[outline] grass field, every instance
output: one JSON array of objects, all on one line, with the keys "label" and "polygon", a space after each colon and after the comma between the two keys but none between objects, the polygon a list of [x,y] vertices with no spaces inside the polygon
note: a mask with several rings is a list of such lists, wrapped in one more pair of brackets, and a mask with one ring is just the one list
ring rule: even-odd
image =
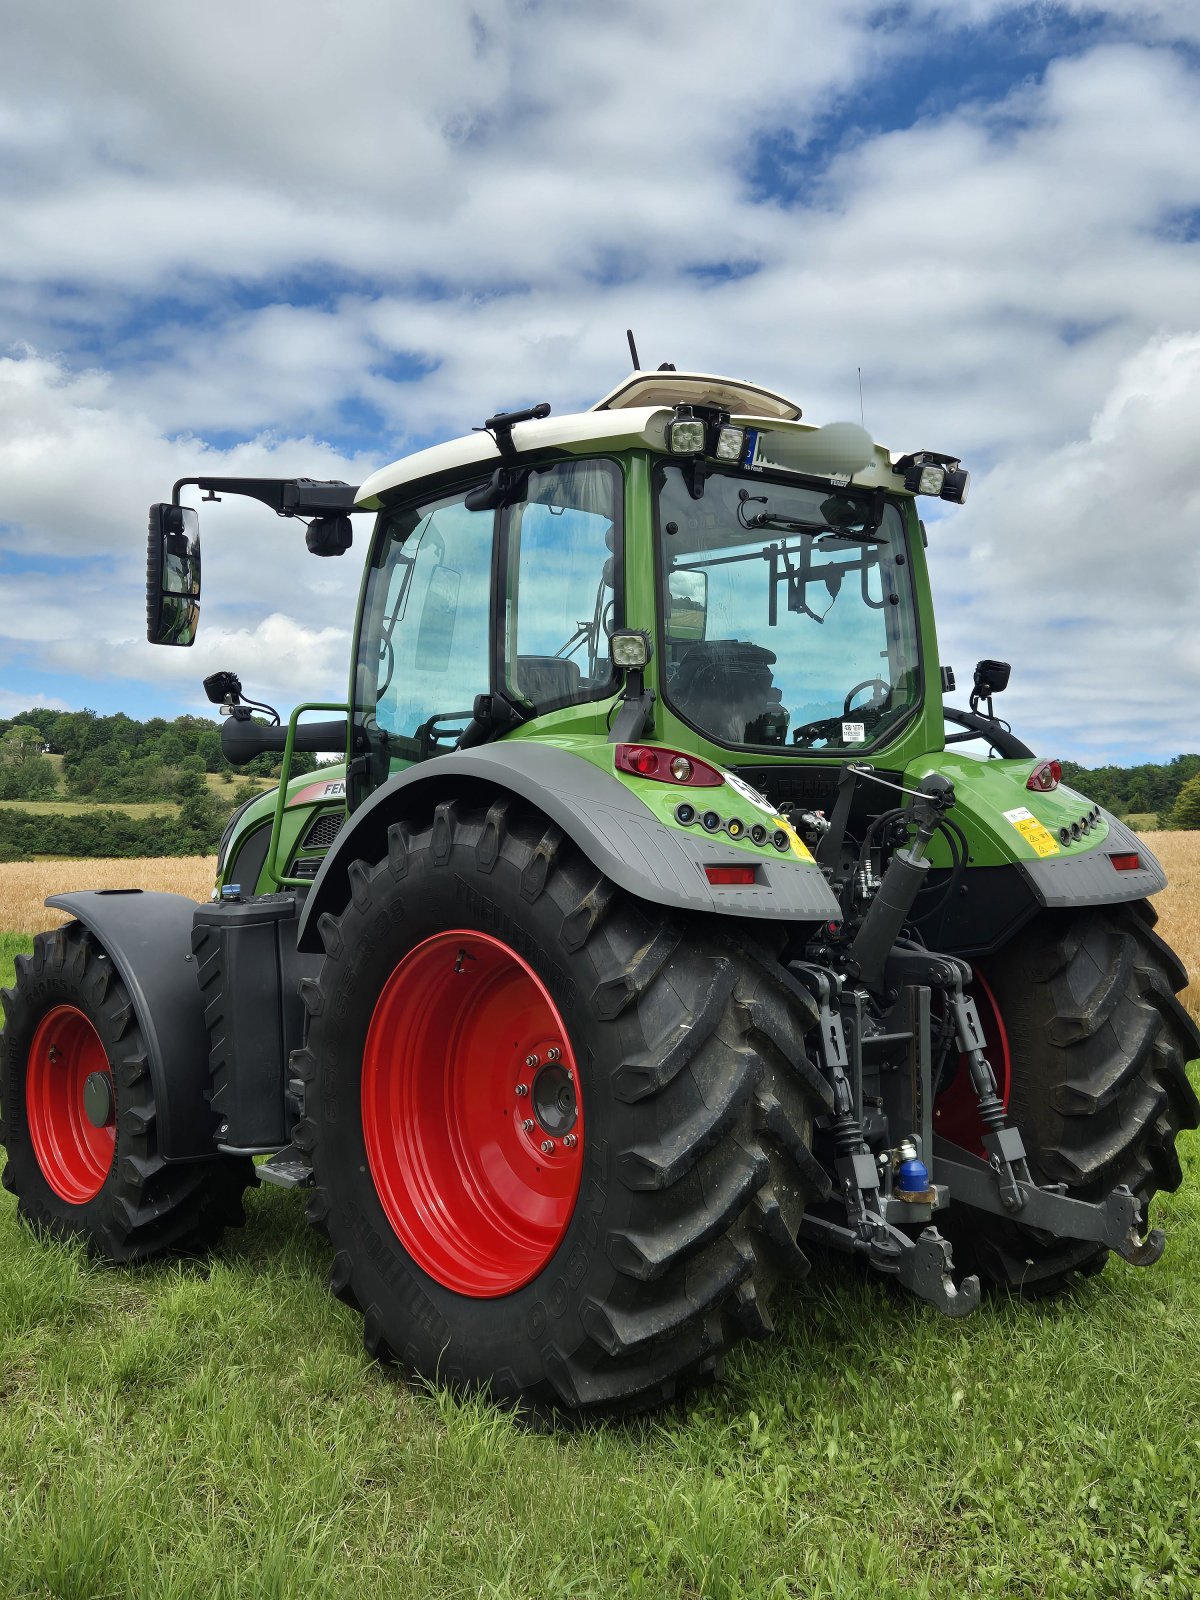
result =
[{"label": "grass field", "polygon": [[[1200,1320],[1200,1139],[1184,1135],[1185,1187],[1156,1201],[1154,1220],[1169,1233],[1164,1260],[1144,1273],[1117,1262],[1057,1306],[989,1302],[976,1316],[954,1323],[839,1263],[821,1265],[781,1306],[776,1341],[736,1352],[722,1388],[653,1421],[578,1434],[532,1435],[486,1406],[411,1387],[363,1357],[359,1319],[324,1293],[329,1253],[305,1225],[297,1197],[265,1188],[249,1196],[248,1221],[209,1261],[110,1272],[70,1249],[42,1246],[17,1225],[12,1197],[0,1196],[0,1592],[15,1597],[355,1596],[423,1600],[637,1596],[655,1600],[852,1600],[861,1597],[1188,1597],[1200,1591],[1200,1387],[1195,1372]],[[1164,935],[1195,960],[1200,952],[1200,834],[1154,836],[1175,883],[1160,903]],[[0,866],[0,921],[36,909],[37,885]],[[207,896],[212,863],[121,863],[116,878],[156,886],[151,868],[194,872],[197,897]],[[27,936],[0,933],[0,984]],[[96,862],[75,863],[75,887],[95,882]]]}]

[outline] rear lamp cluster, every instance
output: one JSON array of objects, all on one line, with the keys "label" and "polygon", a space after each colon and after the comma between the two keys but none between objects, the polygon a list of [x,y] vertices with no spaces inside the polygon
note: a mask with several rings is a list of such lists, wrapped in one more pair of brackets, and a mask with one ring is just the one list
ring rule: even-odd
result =
[{"label": "rear lamp cluster", "polygon": [[1100,807],[1092,807],[1083,817],[1069,825],[1062,825],[1058,831],[1058,839],[1065,848],[1093,830],[1101,821]]},{"label": "rear lamp cluster", "polygon": [[724,781],[717,769],[697,758],[678,751],[654,746],[631,744],[620,744],[615,747],[615,765],[620,770],[641,778],[691,787],[721,787]]},{"label": "rear lamp cluster", "polygon": [[1026,780],[1026,789],[1037,792],[1050,792],[1057,788],[1062,778],[1062,764],[1056,759],[1038,761]]},{"label": "rear lamp cluster", "polygon": [[786,853],[790,846],[788,835],[783,829],[770,830],[760,823],[754,823],[748,827],[742,819],[736,816],[724,818],[716,811],[711,809],[700,811],[688,802],[682,802],[675,809],[675,818],[682,826],[689,826],[696,823],[708,833],[715,834],[723,831],[731,838],[736,840],[748,837],[755,845],[762,846],[770,840],[776,849]]}]

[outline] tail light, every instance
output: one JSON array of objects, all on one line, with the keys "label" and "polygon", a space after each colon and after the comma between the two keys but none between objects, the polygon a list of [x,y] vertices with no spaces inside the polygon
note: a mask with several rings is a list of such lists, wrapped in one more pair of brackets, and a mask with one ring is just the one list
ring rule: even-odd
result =
[{"label": "tail light", "polygon": [[1110,853],[1109,858],[1116,871],[1131,871],[1140,869],[1140,855],[1136,852],[1125,852],[1123,853]]},{"label": "tail light", "polygon": [[615,747],[615,764],[618,769],[635,776],[682,786],[697,787],[721,787],[724,781],[720,772],[709,764],[691,755],[671,749],[648,745],[620,744]]},{"label": "tail light", "polygon": [[1062,778],[1062,765],[1058,759],[1038,761],[1026,780],[1026,789],[1037,792],[1049,792],[1058,788]]}]

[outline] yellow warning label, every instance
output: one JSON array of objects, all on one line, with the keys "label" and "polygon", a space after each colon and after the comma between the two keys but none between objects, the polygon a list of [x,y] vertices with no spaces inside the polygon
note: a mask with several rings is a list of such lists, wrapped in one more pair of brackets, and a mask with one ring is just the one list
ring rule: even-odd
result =
[{"label": "yellow warning label", "polygon": [[1012,825],[1030,844],[1041,858],[1059,853],[1059,845],[1047,828],[1035,818],[1030,816],[1013,820]]}]

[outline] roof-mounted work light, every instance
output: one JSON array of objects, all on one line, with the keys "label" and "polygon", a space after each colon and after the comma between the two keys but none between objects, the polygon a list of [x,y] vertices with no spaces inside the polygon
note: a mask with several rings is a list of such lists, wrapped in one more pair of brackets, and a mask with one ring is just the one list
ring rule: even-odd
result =
[{"label": "roof-mounted work light", "polygon": [[965,501],[969,485],[970,473],[961,468],[959,459],[929,451],[921,451],[902,456],[892,467],[893,473],[902,477],[905,489],[914,494],[934,496],[959,504]]},{"label": "roof-mounted work light", "polygon": [[746,432],[744,428],[731,425],[728,412],[715,407],[705,407],[680,404],[675,409],[674,416],[667,426],[667,450],[674,455],[714,457],[718,461],[736,463],[742,458],[746,442]]}]

